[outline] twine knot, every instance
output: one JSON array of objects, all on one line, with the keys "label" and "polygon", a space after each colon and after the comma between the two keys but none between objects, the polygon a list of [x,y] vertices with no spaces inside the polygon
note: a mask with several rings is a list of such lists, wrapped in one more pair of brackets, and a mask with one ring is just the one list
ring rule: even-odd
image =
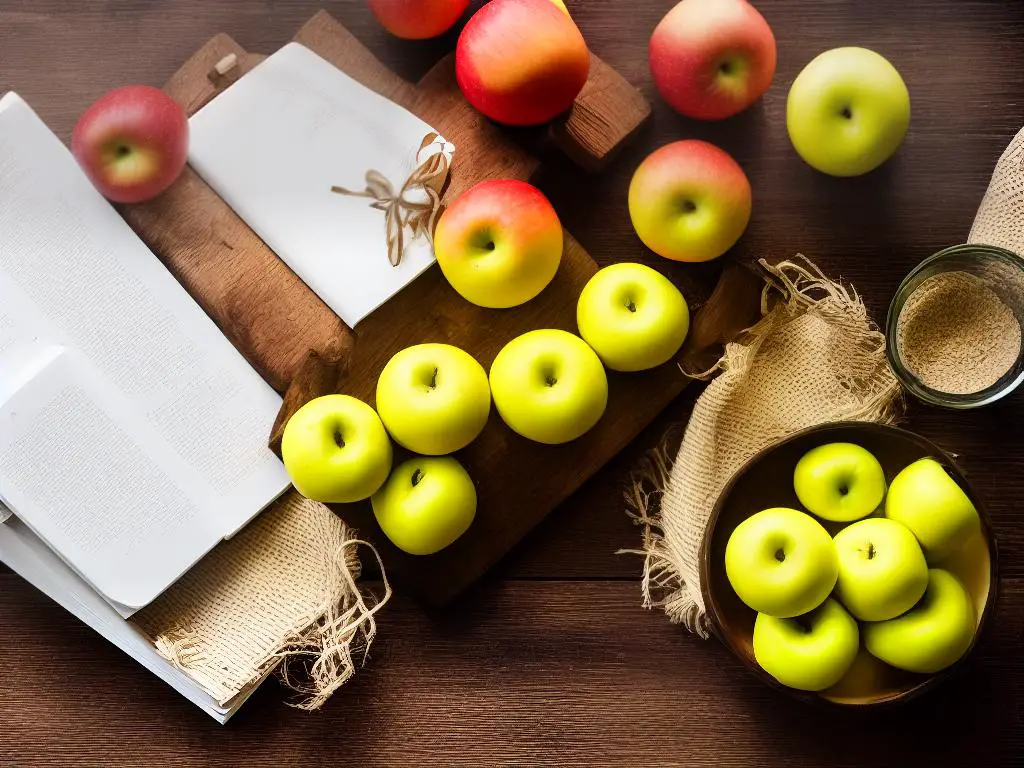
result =
[{"label": "twine knot", "polygon": [[365,176],[366,186],[364,190],[352,190],[338,186],[332,186],[330,191],[341,195],[371,199],[370,207],[383,212],[385,216],[387,246],[389,263],[395,268],[401,264],[404,253],[406,228],[410,228],[413,239],[422,235],[432,244],[434,228],[443,209],[441,194],[450,172],[450,163],[444,152],[444,140],[436,133],[429,133],[424,138],[417,153],[417,157],[433,145],[439,145],[439,150],[432,154],[415,169],[397,193],[389,180],[381,173],[375,170],[368,170]]}]

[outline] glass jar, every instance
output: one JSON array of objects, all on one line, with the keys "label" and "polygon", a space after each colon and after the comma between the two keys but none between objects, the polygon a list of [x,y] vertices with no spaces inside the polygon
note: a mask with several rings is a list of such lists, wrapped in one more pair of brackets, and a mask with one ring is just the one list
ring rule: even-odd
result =
[{"label": "glass jar", "polygon": [[[901,318],[911,298],[924,282],[942,273],[965,273],[979,280],[992,291],[1013,315],[1024,333],[1024,258],[1004,249],[991,246],[967,244],[950,247],[931,256],[916,267],[901,284],[890,306],[886,323],[887,355],[893,371],[909,392],[925,402],[952,409],[968,409],[990,404],[1008,395],[1024,381],[1024,344],[1004,374],[991,384],[970,393],[948,392],[926,384],[908,361],[908,350],[904,348]],[[1011,347],[1000,354],[1013,354]]]}]

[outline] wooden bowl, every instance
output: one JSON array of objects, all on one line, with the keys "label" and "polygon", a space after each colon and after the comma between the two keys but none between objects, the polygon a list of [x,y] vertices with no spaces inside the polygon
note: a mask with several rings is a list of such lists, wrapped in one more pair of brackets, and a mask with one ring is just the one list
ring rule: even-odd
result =
[{"label": "wooden bowl", "polygon": [[[926,439],[905,430],[871,423],[843,422],[811,428],[779,442],[755,456],[731,480],[718,499],[707,526],[700,554],[704,600],[713,631],[757,677],[802,699],[851,706],[875,705],[901,702],[925,692],[949,677],[974,647],[956,665],[930,676],[893,669],[861,650],[850,672],[834,687],[819,693],[809,693],[782,686],[756,663],[751,642],[756,613],[740,601],[728,581],[725,570],[725,548],[731,533],[743,520],[763,509],[780,506],[802,509],[791,481],[797,462],[808,451],[825,443],[848,442],[860,445],[876,456],[885,470],[887,482],[908,464],[929,456],[939,461],[973,501],[981,519],[980,533],[940,565],[961,578],[974,600],[978,624],[975,645],[994,603],[998,584],[996,551],[984,505],[950,456]],[[833,535],[846,524],[820,521]]]}]

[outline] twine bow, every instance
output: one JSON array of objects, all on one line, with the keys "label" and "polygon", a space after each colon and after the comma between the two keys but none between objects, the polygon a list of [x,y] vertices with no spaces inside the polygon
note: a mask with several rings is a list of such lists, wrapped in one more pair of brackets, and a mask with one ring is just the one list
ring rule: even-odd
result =
[{"label": "twine bow", "polygon": [[[406,226],[411,230],[413,239],[422,235],[432,242],[435,225],[443,209],[440,196],[449,175],[450,163],[443,151],[443,142],[437,133],[428,133],[421,143],[417,156],[434,143],[442,145],[442,150],[431,155],[415,169],[397,194],[391,182],[382,174],[375,170],[366,171],[366,189],[359,191],[351,190],[338,186],[331,186],[331,192],[347,196],[368,198],[373,200],[369,207],[382,211],[385,215],[388,258],[393,268],[400,265],[404,254]],[[423,192],[427,199],[409,199],[409,193]]]}]

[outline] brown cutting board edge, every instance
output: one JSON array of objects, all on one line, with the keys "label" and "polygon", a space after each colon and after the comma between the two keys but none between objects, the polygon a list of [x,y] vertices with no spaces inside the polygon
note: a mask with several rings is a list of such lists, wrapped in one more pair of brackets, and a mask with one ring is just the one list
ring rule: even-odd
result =
[{"label": "brown cutting board edge", "polygon": [[[575,332],[575,306],[579,292],[598,266],[567,232],[562,263],[554,281],[537,299],[512,310],[496,311],[473,306],[457,295],[434,267],[351,331],[277,258],[190,168],[181,181],[156,201],[123,209],[125,217],[260,373],[279,390],[294,382],[286,397],[283,419],[311,397],[340,390],[373,404],[376,378],[391,355],[412,344],[441,341],[461,346],[487,367],[505,342],[528,330],[556,327]],[[335,507],[337,512],[379,547],[390,577],[428,604],[445,604],[472,583],[561,502],[635,437],[685,386],[686,380],[672,363],[642,374],[611,374],[608,410],[597,426],[578,441],[562,446],[543,446],[518,437],[493,413],[482,435],[458,456],[476,481],[480,502],[475,524],[454,545],[431,557],[414,557],[397,550],[378,530],[368,503]],[[530,178],[538,164],[469,106],[458,91],[451,56],[440,62],[415,86],[397,77],[330,16],[322,12],[305,25],[295,38],[359,81],[424,118],[458,146],[447,200],[484,178]],[[209,42],[167,83],[166,90],[192,113],[259,60],[222,34]],[[214,64],[232,52],[238,59],[237,71],[226,76],[211,74]]]}]

